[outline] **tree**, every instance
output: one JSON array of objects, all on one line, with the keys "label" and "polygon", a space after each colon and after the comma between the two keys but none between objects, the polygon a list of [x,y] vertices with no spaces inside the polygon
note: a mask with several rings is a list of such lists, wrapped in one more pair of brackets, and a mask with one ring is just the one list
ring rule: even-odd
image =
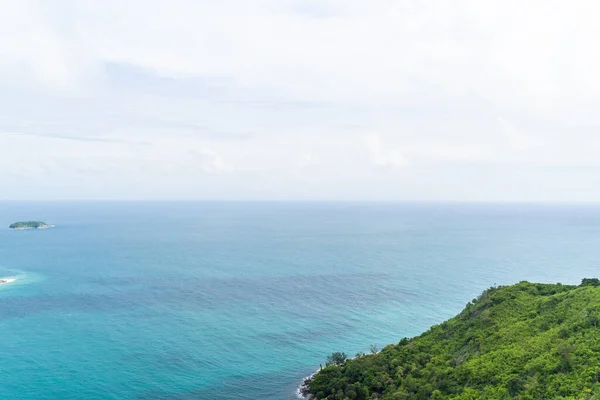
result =
[{"label": "tree", "polygon": [[342,352],[333,352],[332,354],[327,357],[327,361],[326,365],[329,366],[338,366],[342,365],[346,362],[347,358],[346,354]]},{"label": "tree", "polygon": [[597,278],[583,278],[580,286],[600,286],[600,280]]},{"label": "tree", "polygon": [[518,377],[512,377],[508,380],[507,385],[507,389],[511,397],[513,397],[517,395],[523,388],[523,384],[520,378]]},{"label": "tree", "polygon": [[559,369],[562,373],[570,370],[572,366],[573,360],[573,356],[574,346],[566,343],[561,343],[558,347],[558,354],[560,358]]}]

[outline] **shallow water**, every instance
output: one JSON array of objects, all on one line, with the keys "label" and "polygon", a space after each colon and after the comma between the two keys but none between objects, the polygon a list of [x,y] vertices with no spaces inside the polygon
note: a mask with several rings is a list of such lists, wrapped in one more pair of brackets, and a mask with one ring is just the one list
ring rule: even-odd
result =
[{"label": "shallow water", "polygon": [[0,398],[39,399],[294,399],[296,386],[333,351],[368,352],[371,345],[382,346],[419,333],[459,312],[466,303],[492,284],[510,284],[521,280],[577,283],[584,277],[597,277],[600,258],[600,207],[577,206],[325,203],[0,203],[0,227],[21,220],[39,219],[57,226],[46,230],[12,231],[0,228],[0,277],[13,277],[16,281],[0,285],[0,331],[2,335]]}]

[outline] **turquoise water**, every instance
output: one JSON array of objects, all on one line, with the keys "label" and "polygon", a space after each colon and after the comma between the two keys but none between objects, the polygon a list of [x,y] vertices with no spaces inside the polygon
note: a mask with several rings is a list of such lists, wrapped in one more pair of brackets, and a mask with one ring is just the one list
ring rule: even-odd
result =
[{"label": "turquoise water", "polygon": [[333,351],[367,352],[372,344],[382,346],[416,334],[460,311],[465,303],[493,284],[509,284],[522,280],[571,283],[600,275],[600,207],[583,206],[408,204],[255,203],[0,203],[0,227],[19,220],[43,220],[57,227],[38,231],[12,231],[0,228],[0,277],[14,277],[16,281],[0,286],[0,331],[2,340],[0,399],[294,399],[296,386]]}]

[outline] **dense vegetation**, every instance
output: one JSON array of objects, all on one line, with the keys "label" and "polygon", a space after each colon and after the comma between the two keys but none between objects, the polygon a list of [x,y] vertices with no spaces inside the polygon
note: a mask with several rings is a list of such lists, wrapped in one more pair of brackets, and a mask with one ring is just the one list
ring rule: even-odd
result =
[{"label": "dense vegetation", "polygon": [[327,366],[306,382],[305,391],[314,399],[450,399],[457,400],[480,399],[600,399],[600,280],[585,278],[579,286],[555,284],[536,284],[525,282],[510,286],[490,288],[468,304],[460,314],[412,339],[403,339],[396,345],[389,345],[377,354],[359,355],[353,359],[347,359],[343,353],[335,353],[329,357]]},{"label": "dense vegetation", "polygon": [[40,221],[27,221],[23,222],[18,222],[14,223],[9,226],[10,229],[33,229],[46,228],[50,226],[45,223]]}]

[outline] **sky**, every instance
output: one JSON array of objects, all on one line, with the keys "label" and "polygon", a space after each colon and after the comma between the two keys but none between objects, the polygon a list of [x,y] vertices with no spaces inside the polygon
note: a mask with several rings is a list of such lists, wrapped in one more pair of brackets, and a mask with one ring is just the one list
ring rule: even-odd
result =
[{"label": "sky", "polygon": [[600,202],[600,25],[600,3],[592,1],[457,0],[453,1],[349,0],[71,0],[0,0],[0,200],[311,200]]}]

